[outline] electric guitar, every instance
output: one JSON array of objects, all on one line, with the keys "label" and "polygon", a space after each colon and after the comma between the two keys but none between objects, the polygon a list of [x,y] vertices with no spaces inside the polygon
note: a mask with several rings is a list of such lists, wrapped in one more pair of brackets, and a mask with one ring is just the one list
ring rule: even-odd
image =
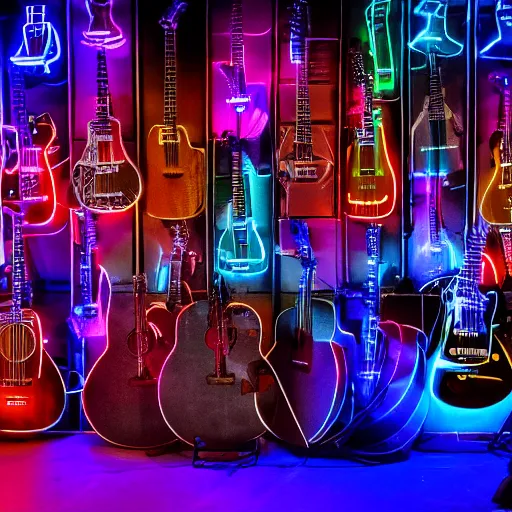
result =
[{"label": "electric guitar", "polygon": [[142,192],[142,180],[140,172],[129,158],[123,145],[120,122],[110,114],[110,99],[105,48],[101,47],[97,53],[98,68],[97,72],[98,94],[96,100],[96,118],[88,123],[88,138],[87,145],[80,160],[75,164],[72,175],[72,182],[75,195],[81,206],[97,213],[105,213],[128,210],[138,201]]},{"label": "electric guitar", "polygon": [[46,430],[56,424],[62,416],[66,401],[66,390],[59,370],[43,347],[43,337],[40,320],[36,312],[26,306],[26,277],[23,232],[23,210],[15,207],[11,208],[4,206],[3,213],[12,216],[13,237],[12,304],[8,310],[0,311],[0,431],[5,432],[26,433]]},{"label": "electric guitar", "polygon": [[263,242],[257,228],[255,221],[252,217],[249,181],[249,171],[245,171],[242,164],[244,157],[241,147],[240,139],[236,137],[230,137],[229,142],[231,150],[231,172],[232,200],[228,205],[227,226],[219,238],[217,254],[217,262],[218,271],[225,276],[234,275],[245,275],[262,273],[268,268],[268,259]]},{"label": "electric guitar", "polygon": [[188,5],[184,1],[174,0],[173,5],[167,9],[159,22],[165,31],[165,74],[164,97],[164,124],[152,126],[148,136],[147,155],[146,209],[149,216],[165,219],[184,219],[197,216],[204,210],[206,187],[205,181],[204,150],[192,147],[185,127],[177,124],[177,107],[176,32],[179,18]]},{"label": "electric guitar", "polygon": [[509,414],[512,406],[512,366],[509,347],[504,343],[503,335],[508,333],[501,328],[496,332],[494,322],[498,296],[494,290],[484,295],[478,290],[481,273],[481,262],[488,226],[479,219],[467,236],[464,263],[459,273],[442,292],[441,310],[430,342],[427,380],[431,397],[430,411],[425,428],[426,432],[496,432]]},{"label": "electric guitar", "polygon": [[480,202],[480,212],[485,221],[493,225],[512,225],[512,166],[511,115],[511,88],[510,77],[506,74],[490,74],[490,80],[494,82],[500,91],[500,100],[497,130],[491,135],[489,144],[494,164],[493,174],[487,185]]},{"label": "electric guitar", "polygon": [[393,212],[396,201],[396,178],[388,156],[381,116],[381,110],[374,105],[373,82],[373,75],[365,73],[362,52],[355,48],[351,48],[350,55],[353,86],[363,88],[364,105],[360,127],[355,127],[353,143],[349,146],[347,155],[348,175],[346,212],[348,217],[356,219],[366,219],[371,220],[382,219],[388,216]]},{"label": "electric guitar", "polygon": [[497,29],[498,27],[498,37],[493,37],[493,40],[480,51],[480,57],[488,59],[496,59],[505,61],[512,59],[512,46],[511,48],[512,34],[510,20],[512,9],[512,3],[508,0],[496,0],[495,14]]},{"label": "electric guitar", "polygon": [[26,5],[26,22],[23,27],[23,37],[22,42],[14,56],[9,59],[15,64],[27,68],[28,72],[43,74],[50,74],[50,65],[58,60],[61,55],[61,45],[58,33],[54,26],[50,22],[46,21],[46,5]]},{"label": "electric guitar", "polygon": [[[35,119],[28,117],[25,102],[25,81],[23,71],[14,64],[11,68],[11,79],[13,110],[13,117],[15,121],[16,139],[16,148],[8,156],[3,173],[1,182],[2,200],[4,205],[24,203],[23,209],[24,213],[23,220],[24,224],[32,225],[34,229],[39,227],[44,228],[52,223],[55,217],[57,206],[54,178],[48,160],[56,135],[55,127],[48,114]],[[43,122],[46,118],[50,122]]]},{"label": "electric guitar", "polygon": [[[254,394],[258,394],[256,378],[258,368],[262,363],[258,349],[261,338],[261,320],[255,311],[244,303],[230,302],[223,277],[215,272],[209,300],[195,302],[182,309],[177,320],[175,347],[163,366],[159,381],[159,400],[162,413],[167,423],[178,438],[190,445],[201,445],[214,449],[227,449],[240,446],[262,435],[265,430],[256,412]],[[183,397],[187,397],[187,408],[183,407]]]},{"label": "electric guitar", "polygon": [[367,28],[369,36],[370,50],[373,59],[375,72],[374,81],[374,92],[376,96],[383,96],[387,94],[393,94],[396,84],[396,73],[389,24],[389,17],[391,10],[391,0],[371,0],[369,5],[365,12]]},{"label": "electric guitar", "polygon": [[88,30],[82,33],[84,38],[81,42],[87,46],[100,47],[107,49],[113,49],[118,48],[123,45],[126,41],[119,26],[114,21],[112,15],[112,0],[86,0],[85,2],[88,13],[89,13],[90,21]]},{"label": "electric guitar", "polygon": [[310,244],[307,224],[303,221],[293,219],[291,225],[302,267],[298,298],[295,306],[280,313],[276,321],[275,334],[275,343],[267,353],[262,354],[272,371],[292,414],[280,414],[278,408],[274,410],[263,407],[256,401],[261,418],[267,427],[275,436],[292,444],[298,444],[294,432],[298,425],[303,441],[299,444],[306,447],[320,441],[337,419],[346,401],[351,399],[351,382],[349,378],[349,365],[347,347],[355,346],[353,335],[343,331],[339,327],[333,302],[312,297],[316,261]]},{"label": "electric guitar", "polygon": [[167,297],[165,303],[153,303],[147,312],[147,318],[149,323],[155,326],[158,331],[174,346],[175,338],[176,321],[179,314],[183,307],[193,302],[192,293],[189,286],[182,278],[182,269],[183,261],[189,237],[189,233],[185,222],[172,226],[173,238],[173,247],[169,262],[167,290]]},{"label": "electric guitar", "polygon": [[287,128],[281,140],[279,150],[279,180],[282,186],[284,195],[281,206],[282,217],[331,217],[334,213],[334,175],[332,154],[328,159],[314,155],[314,143],[316,139],[312,130],[309,89],[309,62],[308,58],[309,48],[309,8],[307,0],[296,0],[293,5],[290,23],[290,48],[291,60],[296,68],[296,119],[295,128]]},{"label": "electric guitar", "polygon": [[116,318],[116,323],[112,322],[110,316],[110,285],[102,301],[107,304],[107,321],[109,329],[106,350],[93,367],[86,380],[83,392],[83,405],[85,414],[93,429],[103,438],[112,444],[132,448],[147,449],[162,446],[173,442],[176,438],[167,427],[160,413],[157,396],[157,379],[164,360],[171,350],[173,341],[166,339],[147,321],[145,301],[147,287],[145,273],[133,276],[135,317],[135,328],[126,336],[131,318],[123,310],[123,315]]}]

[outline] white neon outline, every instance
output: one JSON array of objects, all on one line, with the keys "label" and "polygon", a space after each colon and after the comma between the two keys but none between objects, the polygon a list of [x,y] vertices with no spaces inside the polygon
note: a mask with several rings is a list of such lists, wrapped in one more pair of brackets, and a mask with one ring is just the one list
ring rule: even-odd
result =
[{"label": "white neon outline", "polygon": [[492,41],[483,49],[478,53],[482,58],[496,60],[501,60],[505,61],[512,60],[512,57],[507,57],[506,52],[501,56],[495,57],[491,55],[485,55],[491,48],[502,40],[501,24],[498,18],[498,10],[501,9],[502,4],[502,0],[497,0],[495,10],[495,15],[496,23],[498,31],[498,35],[496,39]]},{"label": "white neon outline", "polygon": [[[193,444],[181,437],[173,428],[166,417],[162,409],[161,387],[161,377],[166,367],[178,345],[178,327],[180,318],[183,313],[193,306],[202,302],[210,303],[206,300],[192,302],[181,309],[176,318],[175,338],[175,342],[173,347],[162,366],[161,372],[157,382],[158,392],[158,402],[161,414],[165,422],[176,437],[188,445],[193,447]],[[250,311],[257,317],[259,324],[259,346],[261,347],[263,332],[261,318],[254,308],[253,308],[247,304],[239,302],[229,302],[225,308],[242,307]],[[260,438],[265,433],[266,425],[262,422],[263,427],[262,432],[253,438],[246,440],[249,441]],[[256,412],[261,421],[261,419],[257,407],[255,407]],[[254,396],[255,405],[257,393],[255,391]]]}]

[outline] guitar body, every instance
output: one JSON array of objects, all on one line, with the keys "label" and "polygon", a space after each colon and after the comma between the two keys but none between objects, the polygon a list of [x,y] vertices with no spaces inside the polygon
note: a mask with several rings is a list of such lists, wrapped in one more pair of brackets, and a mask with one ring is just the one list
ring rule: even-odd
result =
[{"label": "guitar body", "polygon": [[[81,159],[74,166],[72,180],[75,195],[80,205],[96,213],[105,213],[128,210],[138,201],[142,192],[142,179],[139,171],[128,157],[122,141],[120,121],[110,116],[111,141],[97,140],[102,137],[101,129],[95,128],[94,121],[88,122],[88,142]],[[107,165],[112,162],[118,168],[117,172],[102,173],[96,166],[100,163]]]},{"label": "guitar body", "polygon": [[238,229],[233,227],[232,215],[228,212],[228,225],[226,230],[222,234],[219,240],[218,251],[218,269],[221,274],[252,274],[264,272],[267,267],[267,258],[263,242],[257,230],[254,220],[251,218],[246,219],[246,227],[241,235],[243,239],[247,241],[247,245],[240,243],[240,237]]},{"label": "guitar body", "polygon": [[[315,155],[311,164],[316,167],[318,179],[314,181],[294,181],[293,177],[296,173],[294,152],[295,128],[290,127],[286,131],[282,139],[279,152],[280,158],[279,166],[281,171],[288,174],[293,178],[287,185],[288,193],[288,217],[332,217],[334,213],[334,168],[332,152],[330,152],[329,157]],[[320,127],[312,126],[313,147],[330,147],[325,134]],[[284,205],[285,198],[281,202],[281,216],[285,215],[287,209]]]},{"label": "guitar body", "polygon": [[491,291],[487,295],[486,311],[484,317],[491,348],[488,361],[480,364],[466,364],[451,361],[447,348],[457,343],[453,338],[454,304],[448,288],[442,295],[443,304],[434,331],[436,337],[440,335],[440,342],[429,351],[427,383],[431,398],[429,413],[425,425],[425,432],[445,432],[494,433],[498,431],[512,410],[512,362],[509,342],[504,343],[510,334],[510,323],[494,332],[492,325],[497,303],[496,293]]},{"label": "guitar body", "polygon": [[[350,440],[350,446],[357,452],[381,454],[380,445],[386,443],[388,452],[402,448],[404,441],[408,442],[417,437],[423,422],[410,421],[416,414],[424,394],[426,379],[426,360],[425,353],[427,342],[427,337],[422,331],[410,326],[396,324],[392,322],[381,322],[379,326],[384,332],[390,349],[384,361],[381,375],[388,375],[392,377],[386,383],[385,391],[379,401],[373,404],[357,427],[356,431]],[[399,350],[391,348],[392,344],[399,345]],[[396,443],[396,436],[401,440]],[[391,374],[387,366],[392,368]],[[409,428],[414,425],[413,430]]]},{"label": "guitar body", "polygon": [[231,303],[225,308],[232,311],[234,325],[237,332],[236,343],[227,357],[227,373],[235,373],[235,383],[231,385],[217,385],[209,384],[206,377],[215,371],[215,361],[214,352],[205,344],[205,333],[208,323],[209,301],[199,301],[185,307],[178,316],[176,331],[176,345],[163,366],[159,381],[159,400],[162,413],[168,425],[181,440],[190,445],[194,445],[194,440],[198,437],[210,448],[219,449],[239,446],[262,435],[265,429],[260,420],[256,411],[253,393],[241,394],[242,379],[251,382],[251,367],[261,364],[259,345],[261,338],[261,322],[256,312],[245,304]]},{"label": "guitar body", "polygon": [[140,449],[148,449],[165,445],[175,441],[175,437],[168,428],[160,413],[158,402],[158,388],[157,384],[158,372],[172,345],[169,341],[159,336],[151,329],[149,336],[153,336],[154,348],[145,356],[148,368],[151,367],[151,380],[139,381],[133,378],[137,375],[137,358],[128,350],[127,335],[133,336],[133,316],[126,313],[126,307],[120,308],[114,322],[111,315],[110,302],[111,291],[109,278],[105,275],[101,291],[102,296],[101,300],[102,304],[107,304],[107,325],[114,326],[108,332],[106,349],[93,367],[86,380],[83,392],[83,405],[85,414],[90,424],[99,435],[110,443],[124,447]]},{"label": "guitar body", "polygon": [[197,216],[204,210],[206,190],[204,150],[192,147],[186,130],[183,126],[177,125],[179,165],[175,167],[167,164],[164,146],[161,142],[161,131],[165,129],[165,125],[156,125],[151,128],[148,138],[146,193],[146,211],[150,216],[163,219],[187,219]]},{"label": "guitar body", "polygon": [[[394,209],[396,201],[396,178],[388,156],[383,127],[379,124],[375,134],[375,144],[371,146],[361,146],[357,140],[348,148],[347,163],[348,174],[347,195],[347,217],[370,220],[381,219],[390,215]],[[361,175],[361,165],[362,157],[368,162],[368,156],[361,153],[366,151],[373,152],[373,156],[369,156],[373,163],[376,175],[368,176]]]},{"label": "guitar body", "polygon": [[512,224],[512,186],[501,187],[501,178],[503,170],[500,163],[499,148],[493,152],[494,159],[497,165],[493,169],[493,175],[488,184],[482,197],[480,205],[480,212],[484,220],[491,225],[508,225]]},{"label": "guitar body", "polygon": [[[10,433],[26,433],[42,431],[50,428],[59,421],[64,411],[66,400],[66,390],[60,373],[56,365],[44,349],[40,321],[36,313],[28,309],[22,309],[22,323],[9,323],[4,317],[0,322],[0,431]],[[26,379],[31,379],[31,383],[27,385],[15,382],[21,374]],[[18,355],[12,353],[14,344],[17,344]],[[15,377],[15,381],[8,381],[13,385],[6,385],[4,381]],[[13,361],[20,361],[13,366]],[[10,313],[1,313],[6,316]],[[19,340],[21,334],[23,341]]]},{"label": "guitar body", "polygon": [[[293,444],[297,444],[295,433],[298,426],[303,438],[302,447],[320,440],[337,418],[351,390],[351,382],[349,378],[349,364],[346,346],[353,343],[353,336],[338,330],[334,307],[331,302],[320,299],[313,299],[313,350],[311,370],[307,372],[292,363],[292,356],[296,335],[296,308],[290,308],[282,312],[277,319],[275,331],[275,344],[264,356],[272,370],[288,407],[292,413],[282,415],[277,412],[286,406],[282,401],[277,403],[278,409],[270,414],[263,408],[257,407],[267,428],[277,437]],[[292,421],[296,424],[287,425],[284,420]]]},{"label": "guitar body", "polygon": [[[49,114],[44,114],[36,118],[35,125],[36,132],[33,136],[33,148],[21,148],[17,145],[17,153],[14,167],[5,169],[2,175],[1,190],[3,204],[8,205],[12,202],[16,203],[22,199],[20,187],[20,168],[29,166],[37,168],[37,183],[27,196],[27,200],[24,205],[24,224],[34,226],[34,228],[41,227],[54,223],[57,206],[56,191],[53,173],[49,161],[55,148],[54,143],[56,136],[56,128]],[[37,200],[30,200],[30,197],[37,197]],[[58,225],[51,229],[59,230]],[[27,170],[23,171],[28,174]]]}]

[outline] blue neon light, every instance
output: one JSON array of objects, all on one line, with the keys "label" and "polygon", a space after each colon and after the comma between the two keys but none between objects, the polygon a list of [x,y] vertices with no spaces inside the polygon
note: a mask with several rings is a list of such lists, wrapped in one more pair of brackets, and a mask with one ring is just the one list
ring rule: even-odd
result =
[{"label": "blue neon light", "polygon": [[507,1],[501,0],[496,1],[495,15],[498,32],[498,36],[479,52],[482,58],[489,59],[512,60],[512,5],[509,5]]}]

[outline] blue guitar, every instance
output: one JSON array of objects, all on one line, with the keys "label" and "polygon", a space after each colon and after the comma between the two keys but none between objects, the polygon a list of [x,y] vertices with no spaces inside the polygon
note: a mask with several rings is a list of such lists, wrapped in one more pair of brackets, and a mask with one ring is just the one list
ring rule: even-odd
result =
[{"label": "blue guitar", "polygon": [[218,247],[218,271],[224,275],[235,274],[242,275],[262,273],[267,269],[268,260],[264,246],[251,212],[251,201],[249,189],[249,172],[243,172],[243,154],[241,148],[240,141],[237,137],[233,137],[230,142],[231,148],[232,200],[228,208],[227,227],[220,237]]},{"label": "blue guitar", "polygon": [[496,22],[498,30],[498,36],[480,51],[480,57],[488,59],[512,60],[512,2],[509,0],[497,0],[495,11]]}]

